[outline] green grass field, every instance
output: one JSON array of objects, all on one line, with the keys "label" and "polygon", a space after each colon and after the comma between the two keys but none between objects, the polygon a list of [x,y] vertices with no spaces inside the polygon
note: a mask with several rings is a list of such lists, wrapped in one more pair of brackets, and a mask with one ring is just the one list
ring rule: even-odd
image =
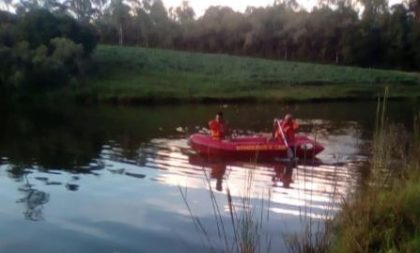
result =
[{"label": "green grass field", "polygon": [[228,101],[295,101],[331,99],[367,99],[376,97],[377,93],[382,93],[385,85],[391,85],[391,93],[395,97],[411,97],[420,95],[420,75],[395,71],[378,70],[349,67],[268,60],[233,56],[183,52],[170,50],[152,49],[133,47],[99,46],[93,57],[95,68],[89,76],[83,81],[83,85],[74,86],[69,93],[78,97],[104,101],[130,102],[135,101],[162,101],[166,100],[195,101],[223,100]]}]

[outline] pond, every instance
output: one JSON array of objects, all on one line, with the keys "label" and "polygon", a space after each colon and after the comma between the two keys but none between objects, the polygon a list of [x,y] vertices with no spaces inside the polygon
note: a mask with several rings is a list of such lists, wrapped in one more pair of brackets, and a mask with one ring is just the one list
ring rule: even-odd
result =
[{"label": "pond", "polygon": [[[319,221],[332,216],[339,210],[339,200],[361,187],[369,174],[366,164],[369,158],[369,145],[373,132],[376,108],[376,102],[277,104],[181,105],[123,107],[113,106],[87,106],[62,104],[43,106],[7,104],[1,106],[0,145],[0,252],[63,252],[120,252],[207,252],[210,247],[220,252],[225,248],[224,235],[232,242],[234,235],[231,224],[227,194],[228,188],[237,215],[249,207],[261,225],[261,234],[270,239],[272,252],[282,252],[286,249],[285,238],[303,231],[308,222]],[[294,113],[301,126],[300,131],[323,144],[326,148],[315,160],[290,164],[281,161],[257,162],[208,158],[196,155],[188,146],[188,136],[202,129],[217,111],[223,111],[232,129],[243,134],[271,131],[273,118],[280,117],[288,112]],[[391,102],[389,115],[394,120],[408,125],[417,105],[412,101]],[[244,196],[248,196],[250,201],[243,205]],[[205,230],[207,235],[197,225],[197,220]]]}]

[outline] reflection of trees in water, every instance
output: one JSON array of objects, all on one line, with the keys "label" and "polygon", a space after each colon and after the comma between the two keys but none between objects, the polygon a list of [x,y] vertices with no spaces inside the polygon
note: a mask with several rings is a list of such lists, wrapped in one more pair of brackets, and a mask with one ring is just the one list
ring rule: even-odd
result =
[{"label": "reflection of trees in water", "polygon": [[[45,169],[37,167],[38,168],[34,168],[30,166],[22,165],[9,165],[9,167],[7,170],[9,177],[14,179],[17,182],[28,181],[27,175],[32,173],[36,170],[45,172],[51,174],[58,175],[62,173],[56,172],[54,173]],[[79,185],[74,182],[78,181],[81,177],[74,175],[69,182],[65,183],[57,181],[52,181],[46,176],[35,176],[34,179],[43,183],[48,186],[54,186],[65,185],[65,188],[70,191],[76,191],[79,189]],[[80,173],[98,175],[90,170],[83,170],[81,169],[76,171],[74,170],[70,171],[73,173]],[[100,167],[101,169],[104,167]]]},{"label": "reflection of trees in water", "polygon": [[[119,150],[110,150],[117,155],[118,160],[137,160],[141,164],[147,163],[146,158],[138,157],[138,150],[141,143],[146,143],[162,134],[157,128],[162,125],[166,130],[172,127],[164,127],[169,123],[173,123],[171,117],[163,117],[158,113],[151,113],[149,109],[140,110],[136,109],[105,107],[95,107],[89,108],[63,104],[56,106],[42,105],[8,104],[4,107],[0,105],[0,110],[2,117],[2,124],[0,124],[0,153],[7,158],[10,164],[24,164],[30,167],[36,163],[39,167],[48,170],[63,170],[75,173],[85,173],[87,167],[92,170],[91,162],[100,159],[104,146],[108,145],[111,139],[115,141],[111,148],[119,147]],[[16,169],[12,174],[22,176],[26,172]],[[166,110],[167,115],[173,115],[172,110]],[[180,115],[184,115],[185,111],[181,110]]]},{"label": "reflection of trees in water", "polygon": [[66,189],[70,191],[77,191],[79,189],[79,185],[71,183],[67,183],[66,185]]},{"label": "reflection of trees in water", "polygon": [[[183,126],[192,129],[197,125],[202,126],[214,111],[221,110],[216,106],[178,106],[129,108],[125,107],[110,107],[106,106],[94,107],[78,106],[62,103],[50,105],[46,104],[37,104],[7,103],[2,99],[0,103],[0,113],[2,120],[0,127],[0,153],[9,158],[12,164],[23,163],[30,165],[35,161],[42,167],[57,170],[68,170],[89,164],[93,160],[99,158],[104,145],[108,144],[109,140],[114,140],[121,150],[119,152],[120,158],[136,161],[139,165],[144,166],[147,162],[146,157],[153,155],[153,152],[143,155],[142,143],[149,143],[151,139],[173,135],[177,126]],[[265,129],[270,130],[271,120],[274,116],[290,111],[303,121],[301,128],[304,132],[316,133],[322,137],[327,137],[332,134],[343,134],[366,133],[370,136],[370,132],[364,130],[373,128],[365,126],[366,122],[372,122],[371,117],[375,114],[376,102],[359,102],[357,103],[336,103],[312,104],[308,106],[299,104],[279,109],[277,105],[270,105],[258,106],[252,105],[230,106],[224,109],[229,116],[233,128],[251,129],[259,131]],[[393,110],[399,109],[391,115],[412,115],[412,105],[408,103],[397,103]],[[249,121],[249,115],[258,115],[258,120]],[[305,119],[329,119],[318,121]],[[349,122],[350,118],[356,122]]]},{"label": "reflection of trees in water", "polygon": [[120,150],[111,150],[115,155],[118,161],[129,162],[133,161],[142,166],[146,165],[148,157],[155,155],[156,151],[152,150],[146,154],[142,154],[143,150],[149,151],[148,143],[153,139],[171,136],[180,136],[175,130],[177,126],[183,126],[191,129],[207,121],[209,114],[219,109],[216,106],[195,107],[187,106],[132,107],[93,106],[89,107],[63,103],[45,104],[38,103],[34,104],[12,103],[8,104],[0,99],[0,112],[2,116],[2,124],[0,124],[0,153],[9,159],[11,164],[24,163],[29,166],[35,161],[40,167],[49,169],[70,171],[75,168],[87,165],[93,160],[100,159],[105,146],[109,145],[111,149],[118,148]]},{"label": "reflection of trees in water", "polygon": [[23,180],[23,176],[29,173],[25,165],[17,164],[15,164],[8,167],[7,171],[9,177],[14,179],[17,181],[21,181]]},{"label": "reflection of trees in water", "polygon": [[[24,183],[18,189],[24,196],[15,202],[22,204],[24,208],[24,212],[23,212],[25,219],[32,221],[39,221],[44,219],[43,215],[43,211],[44,205],[48,203],[50,198],[50,194],[46,192],[34,188],[34,184],[31,183],[28,176],[33,173],[35,169],[21,165],[10,165],[7,171],[9,177],[14,179],[17,183],[18,182]],[[32,178],[39,182],[43,183],[47,186],[52,186],[63,185],[63,183],[58,181],[51,181],[48,177],[42,176],[33,176]],[[73,176],[70,182],[65,184],[65,188],[70,191],[76,191],[79,189],[79,185],[74,182],[79,180],[79,176]]]},{"label": "reflection of trees in water", "polygon": [[[78,167],[89,164],[92,159],[98,157],[103,141],[103,136],[94,129],[98,124],[89,124],[86,119],[79,114],[77,114],[60,107],[50,107],[46,108],[42,107],[17,104],[7,104],[8,110],[2,114],[2,124],[0,124],[0,152],[3,156],[7,157],[10,164],[23,164],[30,168],[35,164],[43,169],[64,170],[72,170]],[[26,173],[17,167],[12,173],[16,176],[21,176]]]},{"label": "reflection of trees in water", "polygon": [[33,221],[39,221],[44,219],[43,214],[43,208],[45,204],[49,202],[49,194],[39,190],[33,188],[32,183],[31,185],[25,175],[25,184],[18,190],[24,194],[23,198],[17,200],[17,203],[22,203],[25,208],[24,213],[25,219]]}]

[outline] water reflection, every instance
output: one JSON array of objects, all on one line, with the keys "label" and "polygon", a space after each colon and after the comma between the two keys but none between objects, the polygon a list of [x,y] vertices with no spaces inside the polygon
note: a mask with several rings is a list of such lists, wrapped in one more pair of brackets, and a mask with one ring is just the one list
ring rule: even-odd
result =
[{"label": "water reflection", "polygon": [[117,170],[112,169],[108,169],[108,171],[109,171],[113,174],[124,175],[135,178],[139,179],[143,179],[146,178],[146,175],[139,173],[127,172],[124,168],[122,169],[115,169]]},{"label": "water reflection", "polygon": [[280,182],[284,188],[290,188],[290,184],[293,183],[292,174],[293,176],[293,171],[295,167],[295,163],[291,162],[283,164],[276,165],[275,167],[275,174],[272,179],[273,182],[273,186],[278,186]]},{"label": "water reflection", "polygon": [[[225,192],[228,186],[234,201],[239,202],[244,190],[244,181],[248,172],[253,171],[252,199],[261,199],[262,192],[270,191],[270,206],[266,206],[272,220],[269,228],[275,236],[300,228],[299,218],[302,212],[316,218],[324,217],[327,209],[337,210],[339,200],[357,187],[362,177],[368,173],[361,165],[365,160],[364,141],[371,136],[371,112],[375,112],[376,105],[361,104],[354,106],[336,104],[318,105],[298,105],[285,108],[275,105],[232,105],[224,109],[232,127],[241,131],[266,132],[271,130],[272,118],[289,110],[301,120],[302,131],[328,147],[320,156],[321,161],[290,163],[275,160],[254,162],[202,157],[193,154],[187,144],[188,136],[202,127],[210,116],[220,109],[218,105],[204,106],[171,106],[143,108],[91,107],[42,108],[18,106],[3,111],[0,127],[0,214],[0,225],[12,240],[20,239],[20,231],[35,231],[27,238],[40,238],[26,245],[35,248],[43,246],[38,252],[58,252],[57,243],[62,248],[70,248],[75,242],[80,245],[77,252],[91,252],[84,244],[91,240],[97,245],[109,245],[110,241],[122,245],[120,252],[139,252],[151,245],[158,249],[163,236],[177,242],[179,233],[187,246],[178,252],[188,252],[199,241],[177,187],[188,187],[195,214],[204,220],[212,220],[212,207],[208,197],[207,174],[218,199],[224,204],[226,200]],[[49,220],[38,226],[54,225],[49,234],[59,234],[65,230],[67,234],[55,243],[42,243],[42,237],[47,233],[22,222],[22,208],[25,219],[33,221]],[[139,233],[150,235],[148,240],[139,239],[125,240]],[[19,247],[4,249],[0,243],[0,252],[19,252]],[[112,224],[104,230],[97,229],[100,224]],[[273,245],[276,251],[282,252],[281,246]],[[287,221],[284,232],[278,229]],[[77,238],[70,242],[64,238]],[[129,232],[123,229],[130,226]],[[178,132],[180,126],[184,131]]]},{"label": "water reflection", "polygon": [[70,183],[67,183],[66,185],[66,189],[70,191],[77,191],[79,189],[79,185]]},{"label": "water reflection", "polygon": [[216,179],[215,188],[218,192],[223,192],[223,181],[227,168],[232,166],[245,168],[248,167],[255,167],[258,171],[258,167],[270,168],[273,172],[272,181],[274,187],[280,186],[286,188],[290,188],[290,184],[293,183],[292,174],[293,176],[293,170],[297,168],[300,163],[300,165],[311,166],[320,165],[320,161],[312,159],[313,160],[305,162],[294,160],[289,161],[285,160],[278,160],[274,159],[270,160],[256,160],[258,161],[241,160],[237,158],[231,158],[212,156],[193,154],[188,154],[188,160],[191,165],[210,169],[210,173],[211,179]]},{"label": "water reflection", "polygon": [[[90,163],[96,160],[96,170],[104,169],[99,162],[103,159],[110,159],[133,163],[145,166],[149,154],[156,153],[155,146],[151,146],[149,142],[163,138],[178,139],[185,138],[205,125],[209,116],[220,109],[218,105],[204,106],[168,106],[139,108],[101,107],[79,107],[72,105],[63,105],[55,107],[8,105],[0,107],[2,124],[0,124],[0,152],[1,156],[7,157],[12,164],[23,164],[30,166],[37,164],[41,168],[48,170],[63,170],[77,173],[82,172],[88,165],[87,171],[95,168]],[[376,103],[367,103],[352,104],[340,103],[283,106],[275,105],[232,105],[223,109],[230,122],[232,128],[240,132],[250,132],[271,131],[272,119],[288,111],[292,112],[301,122],[301,131],[314,134],[312,138],[327,138],[333,135],[346,137],[356,135],[364,139],[364,136],[371,137],[372,117],[375,113]],[[399,103],[389,109],[396,112],[392,116],[403,117],[402,112],[411,117],[414,107],[410,104]],[[349,139],[337,140],[338,144],[348,143]],[[176,130],[180,127],[187,130],[181,133]]]},{"label": "water reflection", "polygon": [[[350,192],[355,189],[357,182],[358,174],[351,162],[330,162],[324,163],[320,160],[314,159],[307,161],[299,161],[295,160],[289,161],[273,159],[269,160],[250,161],[234,159],[229,159],[225,157],[213,157],[188,154],[188,161],[197,170],[203,169],[208,170],[212,179],[211,183],[213,188],[220,192],[228,185],[233,196],[239,199],[245,194],[244,189],[248,173],[252,173],[251,197],[255,199],[263,198],[271,202],[270,212],[286,215],[301,216],[303,210],[308,217],[318,218],[327,218],[334,214],[338,209],[342,196],[346,196]],[[190,187],[194,187],[198,182],[189,179],[185,179]],[[270,194],[261,195],[261,192],[269,188]]]},{"label": "water reflection", "polygon": [[50,195],[42,191],[35,189],[26,176],[25,177],[25,182],[18,190],[25,196],[17,200],[17,203],[23,204],[24,208],[24,216],[26,220],[35,221],[39,221],[44,219],[43,214],[43,206],[49,202]]}]

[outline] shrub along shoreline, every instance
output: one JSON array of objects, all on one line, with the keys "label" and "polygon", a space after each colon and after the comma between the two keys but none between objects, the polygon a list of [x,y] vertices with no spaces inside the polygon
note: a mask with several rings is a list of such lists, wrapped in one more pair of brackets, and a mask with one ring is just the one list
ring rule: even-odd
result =
[{"label": "shrub along shoreline", "polygon": [[291,253],[354,253],[377,252],[420,252],[420,140],[420,113],[414,116],[414,124],[410,126],[397,125],[387,120],[386,112],[389,90],[385,89],[384,100],[378,102],[375,130],[371,146],[372,152],[369,160],[369,164],[366,168],[368,176],[362,183],[361,187],[340,201],[341,209],[334,218],[324,220],[323,229],[315,232],[311,230],[305,231],[302,235],[298,235],[290,243],[289,247]]},{"label": "shrub along shoreline", "polygon": [[344,203],[340,212],[334,223],[335,227],[332,243],[328,252],[352,253],[365,252],[420,252],[420,157],[420,115],[415,115],[414,126],[409,130],[405,130],[400,127],[387,123],[385,114],[386,99],[383,106],[378,112],[377,126],[373,142],[373,154],[370,169],[370,176],[367,186],[362,192],[356,193],[354,197]]}]

